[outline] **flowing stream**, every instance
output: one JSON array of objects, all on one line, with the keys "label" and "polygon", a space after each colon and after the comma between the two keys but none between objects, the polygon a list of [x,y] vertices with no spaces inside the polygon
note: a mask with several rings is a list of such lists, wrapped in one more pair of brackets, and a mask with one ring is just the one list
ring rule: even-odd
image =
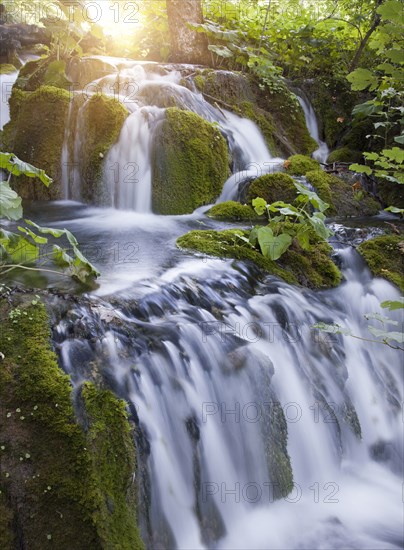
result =
[{"label": "flowing stream", "polygon": [[[320,334],[311,326],[320,321],[338,323],[351,329],[356,336],[370,337],[363,314],[381,311],[380,301],[398,298],[399,293],[388,281],[373,279],[356,250],[345,244],[335,244],[335,256],[345,279],[338,289],[316,292],[293,287],[244,263],[192,255],[175,248],[176,238],[191,229],[228,227],[197,212],[189,216],[167,217],[150,214],[150,146],[154,129],[165,107],[143,100],[152,86],[163,95],[167,89],[210,121],[218,122],[232,149],[234,158],[233,175],[250,169],[250,163],[262,164],[273,160],[254,124],[207,104],[199,93],[181,87],[175,70],[163,76],[134,63],[118,74],[133,81],[134,70],[138,76],[139,89],[119,141],[108,154],[108,163],[138,162],[143,191],[135,191],[119,175],[112,177],[110,172],[111,206],[131,211],[91,207],[69,201],[29,206],[26,215],[41,224],[70,228],[76,235],[84,252],[102,270],[99,289],[76,302],[53,297],[54,322],[53,341],[62,365],[76,386],[89,377],[102,376],[127,403],[136,427],[138,463],[134,478],[139,490],[138,515],[143,539],[149,549],[346,549],[394,549],[403,547],[403,372],[401,351],[346,336]],[[64,181],[68,198],[80,197],[80,172],[75,187]],[[117,82],[117,74],[97,82],[104,89]],[[232,181],[222,195],[230,198],[239,181]],[[390,315],[403,322],[397,312]]]}]

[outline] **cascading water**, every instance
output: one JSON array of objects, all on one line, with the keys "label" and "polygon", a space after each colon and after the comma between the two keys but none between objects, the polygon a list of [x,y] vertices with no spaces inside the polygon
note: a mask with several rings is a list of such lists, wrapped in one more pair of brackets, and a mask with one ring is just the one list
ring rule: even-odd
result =
[{"label": "cascading water", "polygon": [[[15,71],[8,74],[0,74],[0,88],[2,96],[1,100],[0,109],[0,131],[10,120],[10,115],[9,100],[13,86],[17,79],[19,74],[19,70],[15,70]],[[31,54],[24,54],[19,59],[22,64],[23,65],[30,61],[34,60],[39,58],[39,56]]]},{"label": "cascading water", "polygon": [[329,149],[326,143],[320,139],[317,118],[315,113],[313,107],[303,92],[299,91],[297,98],[303,110],[305,115],[306,123],[307,127],[312,138],[317,142],[319,146],[317,150],[312,154],[313,158],[317,160],[321,163],[325,163],[329,155]]},{"label": "cascading water", "polygon": [[[357,336],[369,338],[364,313],[380,311],[380,301],[398,298],[398,291],[384,280],[373,278],[354,249],[340,245],[336,252],[346,281],[339,288],[316,293],[286,284],[243,263],[188,256],[174,247],[176,238],[191,228],[224,226],[198,215],[173,218],[66,205],[51,205],[44,211],[40,204],[32,217],[40,224],[69,227],[85,248],[89,245],[103,274],[98,292],[70,303],[54,296],[54,343],[63,367],[77,387],[86,378],[101,377],[126,400],[136,427],[138,468],[134,477],[139,493],[138,516],[146,548],[289,549],[395,549],[404,547],[402,520],[403,446],[402,404],[404,396],[401,352],[382,345],[344,336],[319,334],[310,327],[321,320],[346,326]],[[252,161],[261,165],[272,160],[258,129],[251,123],[206,103],[201,95],[179,85],[177,72],[161,76],[137,64],[128,65],[117,74],[98,81],[98,86],[125,85],[124,70],[144,76],[119,141],[110,151],[107,164],[135,162],[149,166],[150,142],[165,105],[151,105],[146,95],[169,89],[187,107],[220,124],[235,156],[234,170],[244,171]],[[147,210],[150,178],[146,169],[138,178],[144,185],[133,190],[120,176],[111,182],[111,205]],[[79,159],[81,145],[74,127],[67,128],[63,160]],[[80,166],[71,187],[69,172],[64,173],[66,192],[80,196]],[[238,190],[239,180],[228,185],[230,198]],[[136,141],[137,157],[132,157],[131,141]],[[403,322],[397,312],[390,315]]]},{"label": "cascading water", "polygon": [[[229,111],[211,106],[196,89],[191,90],[181,85],[182,75],[178,70],[172,69],[161,75],[153,64],[146,65],[128,61],[122,62],[118,70],[93,82],[85,87],[87,97],[100,92],[120,100],[131,113],[125,122],[118,141],[109,151],[104,164],[104,177],[110,193],[110,205],[117,208],[145,212],[151,212],[151,156],[154,133],[158,124],[163,119],[168,96],[179,107],[193,111],[210,122],[218,124],[229,145],[233,161],[233,174],[225,184],[219,201],[230,200],[237,196],[239,186],[248,179],[273,171],[284,159],[273,158],[258,127],[250,120],[244,119]],[[80,125],[82,111],[85,107],[85,102],[80,108],[79,113],[71,109],[65,136],[62,158],[62,176],[66,199],[81,200],[80,182],[83,178],[80,172],[82,145],[85,136]]]},{"label": "cascading water", "polygon": [[[319,548],[401,548],[403,543],[402,506],[403,431],[402,427],[403,377],[400,351],[347,337],[322,335],[309,328],[318,321],[335,322],[348,327],[358,336],[369,337],[363,314],[380,311],[380,301],[398,298],[398,293],[387,281],[373,279],[356,251],[343,245],[337,252],[346,281],[337,289],[316,293],[296,288],[238,263],[203,258],[183,259],[162,273],[154,269],[131,290],[101,298],[93,297],[87,305],[75,306],[55,326],[55,339],[64,368],[77,384],[98,366],[118,393],[127,400],[137,424],[138,468],[136,478],[141,496],[137,512],[147,548],[241,548]],[[170,243],[184,231],[183,221],[168,220],[165,242]],[[75,232],[86,234],[94,219],[73,224]],[[138,242],[141,250],[149,249],[148,236]],[[80,337],[74,336],[76,320],[80,319]],[[293,472],[293,487],[290,475],[288,454]]]}]

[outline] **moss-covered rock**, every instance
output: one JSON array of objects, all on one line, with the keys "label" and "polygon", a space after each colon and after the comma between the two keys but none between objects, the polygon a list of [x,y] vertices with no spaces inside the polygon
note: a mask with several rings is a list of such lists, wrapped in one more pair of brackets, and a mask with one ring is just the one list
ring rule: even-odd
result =
[{"label": "moss-covered rock", "polygon": [[287,156],[298,153],[310,154],[317,148],[317,144],[310,135],[307,128],[303,111],[295,96],[281,79],[276,82],[276,86],[270,87],[254,77],[231,71],[222,71],[206,69],[199,72],[194,78],[195,87],[204,94],[205,99],[214,105],[218,104],[239,114],[250,119],[257,124],[264,136],[271,153],[277,156]]},{"label": "moss-covered rock", "polygon": [[276,201],[283,201],[289,203],[293,203],[297,196],[297,191],[292,177],[286,174],[277,171],[277,173],[261,176],[253,181],[250,185],[247,192],[247,198],[249,202],[258,197],[264,198],[268,204],[272,203]]},{"label": "moss-covered rock", "polygon": [[43,86],[53,86],[68,90],[72,85],[66,75],[66,63],[62,60],[57,60],[56,56],[52,55],[53,56],[43,56],[40,58],[26,63],[19,72],[18,78],[15,84],[15,87],[24,91],[34,91]]},{"label": "moss-covered rock", "polygon": [[321,198],[331,206],[326,215],[337,215],[341,217],[368,216],[376,215],[380,209],[380,204],[367,193],[363,190],[358,192],[350,185],[342,179],[321,170],[317,170],[306,173],[307,181],[312,184]]},{"label": "moss-covered rock", "polygon": [[177,246],[182,249],[192,250],[207,255],[253,262],[265,271],[274,275],[291,284],[299,284],[312,288],[324,288],[337,286],[341,280],[341,275],[338,269],[329,256],[331,249],[329,245],[313,237],[311,251],[303,251],[297,242],[276,262],[264,257],[259,250],[255,249],[242,238],[248,238],[250,232],[245,230],[232,229],[223,231],[214,231],[210,230],[189,232],[177,240]]},{"label": "moss-covered rock", "polygon": [[220,220],[239,221],[251,221],[258,218],[257,214],[255,212],[251,206],[243,204],[233,201],[227,201],[213,206],[207,213],[207,216],[216,219]]},{"label": "moss-covered rock", "polygon": [[337,162],[348,163],[358,163],[363,160],[362,153],[359,151],[352,150],[348,147],[341,147],[337,149],[330,153],[327,159],[327,163],[333,163]]},{"label": "moss-covered rock", "polygon": [[304,176],[307,172],[319,169],[319,164],[316,160],[304,155],[293,155],[285,162],[285,166],[287,173],[293,176]]},{"label": "moss-covered rock", "polygon": [[392,206],[399,208],[404,208],[404,186],[399,184],[383,180],[378,180],[377,192],[382,202],[385,207]]},{"label": "moss-covered rock", "polygon": [[364,242],[358,247],[358,251],[365,259],[373,275],[387,279],[393,283],[404,293],[404,277],[403,273],[404,257],[404,235],[383,235]]},{"label": "moss-covered rock", "polygon": [[17,71],[17,69],[14,65],[10,64],[0,64],[0,75],[9,74],[11,74]]},{"label": "moss-covered rock", "polygon": [[217,127],[203,119],[194,113],[170,107],[166,112],[166,117],[156,134],[153,155],[153,187],[152,191],[153,211],[162,214],[184,214],[193,212],[197,207],[213,202],[220,194],[224,183],[228,176],[229,169],[227,144]]},{"label": "moss-covered rock", "polygon": [[55,181],[48,189],[42,185],[22,177],[15,180],[15,187],[23,198],[31,198],[41,200],[53,200],[62,198],[62,192],[60,184],[61,156],[70,101],[70,97],[68,92],[59,88],[44,86],[31,93],[26,93],[19,91],[12,95],[10,115],[12,120],[5,126],[2,138],[4,149],[14,153],[23,160],[45,170]]},{"label": "moss-covered rock", "polygon": [[[86,202],[98,205],[110,205],[110,194],[103,179],[104,158],[113,144],[117,141],[124,122],[129,113],[125,107],[117,100],[102,94],[97,94],[90,97],[77,112],[80,119],[81,130],[83,137],[83,148],[80,155],[80,162],[82,179],[81,192],[81,198]],[[81,93],[77,97],[78,103],[82,101]]]},{"label": "moss-covered rock", "polygon": [[19,547],[41,550],[45,547],[86,549],[91,548],[124,548],[129,550],[142,548],[136,524],[131,485],[135,453],[132,436],[124,405],[108,391],[98,389],[90,383],[86,383],[78,397],[83,418],[79,421],[74,413],[70,380],[58,367],[56,356],[50,345],[49,321],[43,303],[31,297],[14,295],[11,305],[5,298],[0,303],[2,330],[0,334],[0,349],[4,356],[0,371],[0,473],[0,531],[2,548]]}]

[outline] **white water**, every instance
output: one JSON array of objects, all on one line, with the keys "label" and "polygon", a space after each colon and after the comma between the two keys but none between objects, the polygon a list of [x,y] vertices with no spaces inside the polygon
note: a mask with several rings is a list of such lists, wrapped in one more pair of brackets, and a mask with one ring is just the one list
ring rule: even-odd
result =
[{"label": "white water", "polygon": [[[218,124],[229,145],[233,160],[233,174],[225,184],[220,201],[235,198],[239,185],[248,177],[261,175],[276,170],[284,159],[273,158],[258,127],[252,122],[226,110],[212,107],[197,90],[192,91],[180,84],[182,76],[178,70],[172,70],[163,75],[153,71],[153,65],[146,67],[141,63],[118,60],[116,71],[95,81],[86,87],[86,94],[90,95],[101,92],[120,100],[131,113],[126,121],[116,144],[111,148],[104,162],[104,178],[110,194],[110,205],[117,208],[145,212],[151,211],[151,158],[154,134],[158,122],[163,119],[167,98],[175,99],[175,104],[198,114],[207,120]],[[80,182],[84,179],[80,171],[82,149],[82,143],[86,139],[79,121],[83,118],[79,111],[77,127],[71,116],[66,131],[62,157],[62,179],[66,199],[81,200]]]},{"label": "white water", "polygon": [[314,110],[312,106],[306,97],[302,93],[302,96],[297,95],[297,98],[303,110],[305,115],[306,123],[307,127],[312,138],[317,142],[319,146],[317,150],[312,154],[313,158],[317,160],[321,163],[325,163],[329,155],[329,149],[326,143],[321,140],[319,135],[319,131],[317,119]]},{"label": "white water", "polygon": [[[348,247],[338,251],[347,281],[337,289],[319,293],[303,291],[269,277],[261,284],[243,268],[234,270],[230,261],[186,259],[161,274],[141,281],[123,296],[115,295],[112,307],[106,298],[100,305],[119,322],[104,322],[96,355],[116,382],[119,391],[137,410],[139,466],[136,478],[141,495],[138,512],[147,548],[288,549],[378,549],[401,548],[404,540],[402,516],[403,432],[401,405],[404,399],[402,352],[348,337],[318,335],[309,329],[318,320],[337,322],[352,329],[355,334],[369,337],[363,314],[380,311],[380,301],[398,298],[398,292],[386,281],[372,278],[355,251]],[[288,433],[288,450],[293,468],[294,488],[288,496],[274,501],[269,490],[275,481],[268,469],[267,454],[274,448],[279,432],[269,432],[276,404],[284,411]],[[84,341],[67,339],[61,348],[65,369],[77,377],[76,363]],[[82,323],[100,327],[96,300],[92,311],[78,311]],[[361,427],[362,438],[355,436],[355,414]],[[70,331],[61,325],[58,332]]]},{"label": "white water", "polygon": [[[11,96],[12,88],[18,77],[19,69],[9,74],[0,74],[0,91],[1,95],[0,114],[0,130],[4,129],[3,128],[10,120],[9,100]],[[39,58],[39,56],[31,54],[25,54],[19,59],[23,65],[29,61],[34,60]]]},{"label": "white water", "polygon": [[9,100],[11,95],[12,88],[14,84],[18,77],[18,71],[8,74],[0,74],[0,87],[2,96],[1,100],[0,109],[0,130],[4,129],[3,128],[10,120]]}]

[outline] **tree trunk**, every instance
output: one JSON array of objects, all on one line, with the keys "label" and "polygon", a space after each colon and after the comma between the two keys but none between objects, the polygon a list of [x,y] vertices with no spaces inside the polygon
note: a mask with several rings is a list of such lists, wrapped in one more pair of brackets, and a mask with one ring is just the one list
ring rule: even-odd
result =
[{"label": "tree trunk", "polygon": [[169,27],[171,38],[172,54],[171,59],[176,62],[189,63],[207,64],[210,58],[206,36],[202,33],[198,33],[194,30],[188,27],[186,23],[194,23],[198,24],[203,23],[203,16],[201,0],[166,0]]},{"label": "tree trunk", "polygon": [[381,20],[381,16],[376,12],[377,8],[383,4],[383,0],[377,0],[376,2],[375,11],[373,19],[373,23],[363,38],[355,55],[352,61],[350,66],[349,71],[350,72],[354,71],[358,65],[362,54],[371,36],[380,24]]}]

